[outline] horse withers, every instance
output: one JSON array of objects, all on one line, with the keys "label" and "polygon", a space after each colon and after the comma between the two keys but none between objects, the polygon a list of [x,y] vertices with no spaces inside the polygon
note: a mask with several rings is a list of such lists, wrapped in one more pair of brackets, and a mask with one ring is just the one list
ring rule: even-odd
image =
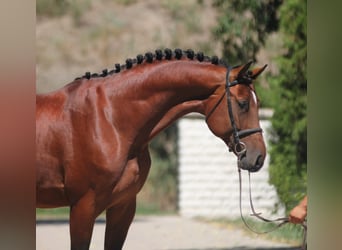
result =
[{"label": "horse withers", "polygon": [[36,196],[37,207],[46,208],[70,206],[70,226],[71,250],[89,249],[94,223],[97,216],[105,210],[106,216],[105,249],[121,249],[134,216],[136,207],[136,196],[142,187],[147,177],[151,162],[148,145],[152,138],[183,115],[192,112],[204,114],[209,129],[218,137],[237,155],[240,168],[253,172],[261,169],[266,153],[265,145],[260,127],[258,113],[258,101],[253,82],[266,67],[249,70],[250,63],[231,68],[216,57],[208,57],[199,52],[166,49],[128,59],[124,65],[116,64],[112,71],[104,70],[99,74],[87,73],[60,89],[50,93],[36,95],[36,153],[37,165]]}]

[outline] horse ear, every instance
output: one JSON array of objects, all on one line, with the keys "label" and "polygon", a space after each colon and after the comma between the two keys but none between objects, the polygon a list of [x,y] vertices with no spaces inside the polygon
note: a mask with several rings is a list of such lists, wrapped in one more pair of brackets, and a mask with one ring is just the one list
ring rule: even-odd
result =
[{"label": "horse ear", "polygon": [[248,70],[250,66],[253,62],[254,61],[249,61],[249,62],[242,66],[241,67],[241,68],[238,73],[238,77],[237,78],[243,77]]},{"label": "horse ear", "polygon": [[251,78],[254,79],[256,79],[265,69],[268,65],[266,63],[264,66],[260,68],[256,68],[252,70]]}]

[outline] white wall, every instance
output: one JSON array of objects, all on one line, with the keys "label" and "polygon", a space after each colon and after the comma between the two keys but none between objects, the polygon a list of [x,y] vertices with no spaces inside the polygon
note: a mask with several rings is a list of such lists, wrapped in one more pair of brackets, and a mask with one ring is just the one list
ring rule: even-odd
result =
[{"label": "white wall", "polygon": [[[211,133],[202,116],[191,114],[179,120],[178,124],[179,134],[178,146],[179,154],[179,211],[182,216],[191,217],[197,216],[214,218],[217,217],[222,217],[234,219],[240,216],[239,209],[239,186],[236,156],[228,150],[225,144]],[[254,206],[257,212],[262,212],[264,217],[268,217],[284,216],[284,208],[274,214],[275,206],[278,200],[275,188],[268,183],[269,174],[268,173],[269,157],[267,156],[263,167],[259,172],[251,174],[251,181]],[[248,175],[246,171],[242,171],[243,187],[243,213],[247,216],[250,212],[249,206],[248,185]],[[272,113],[270,110],[260,110],[261,126],[264,131],[264,136],[267,140],[269,134],[268,129],[271,125],[269,118]]]}]

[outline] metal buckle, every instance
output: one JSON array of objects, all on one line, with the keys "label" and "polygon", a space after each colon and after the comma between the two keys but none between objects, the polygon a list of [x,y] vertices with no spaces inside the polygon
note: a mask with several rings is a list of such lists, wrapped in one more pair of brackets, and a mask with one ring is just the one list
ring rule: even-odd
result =
[{"label": "metal buckle", "polygon": [[245,154],[246,150],[246,146],[243,142],[239,141],[238,143],[234,145],[234,147],[235,153],[239,156],[243,156],[241,155]]}]

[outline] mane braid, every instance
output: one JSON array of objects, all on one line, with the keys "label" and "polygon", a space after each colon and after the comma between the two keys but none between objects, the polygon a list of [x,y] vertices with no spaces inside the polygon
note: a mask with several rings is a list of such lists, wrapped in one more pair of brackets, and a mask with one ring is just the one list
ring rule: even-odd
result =
[{"label": "mane braid", "polygon": [[151,52],[147,52],[145,55],[146,60],[148,63],[152,63],[153,61],[153,54]]},{"label": "mane braid", "polygon": [[108,69],[103,69],[101,74],[87,72],[81,77],[74,78],[75,80],[79,80],[83,78],[88,79],[99,77],[104,77],[118,73],[126,69],[131,69],[134,65],[138,65],[144,63],[144,62],[149,63],[153,63],[154,60],[162,61],[163,60],[170,60],[174,59],[181,60],[182,58],[186,58],[190,60],[196,60],[200,62],[204,62],[211,63],[215,65],[222,65],[228,67],[229,65],[224,61],[216,56],[211,56],[213,57],[206,56],[200,51],[196,53],[191,49],[183,50],[176,48],[173,52],[170,48],[166,48],[163,50],[159,49],[155,50],[155,53],[150,52],[146,52],[144,55],[140,54],[137,55],[136,58],[131,59],[131,58],[126,59],[125,64],[120,65],[118,63],[114,65],[114,69],[108,71]]},{"label": "mane braid", "polygon": [[193,50],[189,49],[184,52],[186,53],[188,58],[192,60],[193,60],[194,56],[195,55]]},{"label": "mane braid", "polygon": [[204,56],[203,52],[198,52],[196,58],[197,56],[197,59],[201,62],[204,60]]},{"label": "mane braid", "polygon": [[132,68],[133,62],[133,60],[131,59],[127,59],[126,61],[126,65],[127,69],[128,69]]},{"label": "mane braid", "polygon": [[217,65],[219,62],[219,60],[217,56],[213,56],[211,59],[212,64],[213,64]]},{"label": "mane braid", "polygon": [[165,57],[167,60],[171,60],[172,56],[172,50],[167,48],[163,51],[165,52]]},{"label": "mane braid", "polygon": [[109,70],[106,69],[102,70],[102,72],[101,76],[104,77],[108,75],[108,71]]},{"label": "mane braid", "polygon": [[140,54],[138,55],[137,55],[136,59],[137,57],[137,63],[140,64],[143,62],[144,57]]},{"label": "mane braid", "polygon": [[120,71],[121,69],[120,64],[115,64],[115,73],[121,72]]},{"label": "mane braid", "polygon": [[175,51],[175,55],[176,59],[180,60],[182,58],[182,54],[183,54],[181,49],[175,49],[174,53]]},{"label": "mane braid", "polygon": [[162,50],[157,50],[155,51],[156,55],[156,59],[158,60],[162,60],[163,56],[163,54]]}]

